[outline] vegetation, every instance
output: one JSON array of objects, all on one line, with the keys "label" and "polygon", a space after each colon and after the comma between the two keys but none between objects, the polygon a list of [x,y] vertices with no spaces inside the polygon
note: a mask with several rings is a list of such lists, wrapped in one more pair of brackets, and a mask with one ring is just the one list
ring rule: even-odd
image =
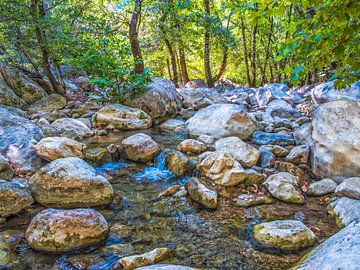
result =
[{"label": "vegetation", "polygon": [[176,84],[185,83],[194,78],[204,78],[210,86],[222,78],[227,78],[237,83],[252,86],[259,86],[269,82],[283,82],[293,84],[315,83],[322,80],[335,79],[338,87],[351,82],[359,76],[360,22],[360,4],[354,0],[284,0],[280,1],[266,0],[251,1],[235,0],[127,0],[120,1],[105,0],[1,0],[0,5],[0,53],[1,61],[21,68],[38,76],[47,76],[52,92],[63,93],[61,67],[71,67],[80,72],[84,72],[90,77],[95,89],[104,95],[121,100],[126,91],[142,91],[153,74],[170,78]]}]

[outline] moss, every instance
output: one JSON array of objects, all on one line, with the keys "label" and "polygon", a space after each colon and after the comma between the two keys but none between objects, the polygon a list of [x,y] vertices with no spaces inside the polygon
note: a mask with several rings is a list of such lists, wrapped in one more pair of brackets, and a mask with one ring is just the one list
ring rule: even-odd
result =
[{"label": "moss", "polygon": [[140,112],[139,120],[140,119],[142,120],[147,119],[147,117],[145,113],[144,112]]}]

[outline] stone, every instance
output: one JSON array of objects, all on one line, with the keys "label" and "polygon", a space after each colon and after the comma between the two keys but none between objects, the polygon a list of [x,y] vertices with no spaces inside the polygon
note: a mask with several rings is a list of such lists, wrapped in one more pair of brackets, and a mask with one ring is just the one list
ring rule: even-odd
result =
[{"label": "stone", "polygon": [[29,187],[36,202],[47,207],[64,208],[89,207],[107,205],[111,204],[113,197],[113,188],[105,177],[96,173],[95,169],[86,162],[81,159],[73,157],[57,159],[43,167],[33,176],[29,180]]},{"label": "stone", "polygon": [[307,164],[309,160],[310,148],[309,146],[305,145],[298,145],[300,146],[295,146],[286,157],[286,160],[297,165],[300,164]]},{"label": "stone", "polygon": [[76,141],[65,137],[48,137],[39,141],[39,143],[35,146],[35,150],[38,156],[42,158],[47,161],[52,161],[59,158],[74,157],[84,158],[83,149],[85,148],[85,144]]},{"label": "stone", "polygon": [[300,221],[296,220],[277,220],[275,221],[267,222],[259,224],[254,226],[253,230],[254,234],[254,238],[262,244],[268,247],[279,249],[287,251],[293,251],[311,246],[316,243],[317,239],[314,233],[304,224]]},{"label": "stone", "polygon": [[323,242],[313,250],[306,254],[299,264],[293,269],[302,270],[315,270],[313,269],[331,270],[335,269],[358,270],[360,263],[360,258],[359,254],[360,246],[360,222],[353,222]]},{"label": "stone", "polygon": [[260,156],[260,151],[258,150],[254,147],[242,141],[240,138],[236,137],[228,137],[226,138],[220,139],[215,142],[215,149],[219,151],[223,151],[228,152],[233,155],[234,158],[238,161],[239,161],[242,166],[246,167],[250,167],[255,166]]},{"label": "stone", "polygon": [[265,112],[273,119],[277,118],[284,119],[282,118],[288,119],[292,121],[302,116],[301,113],[287,102],[286,101],[277,99],[272,101],[268,104],[267,104]]},{"label": "stone", "polygon": [[107,158],[109,154],[108,150],[106,148],[98,146],[94,147],[86,147],[84,150],[84,156],[85,160],[91,164],[93,166],[98,167],[106,163]]},{"label": "stone", "polygon": [[185,266],[169,264],[156,264],[147,266],[144,267],[136,268],[136,270],[195,270],[197,269]]},{"label": "stone", "polygon": [[207,83],[202,79],[200,78],[196,78],[198,79],[189,80],[191,81],[187,82],[185,86],[189,88],[205,88],[207,87]]},{"label": "stone", "polygon": [[106,239],[109,230],[108,225],[104,217],[99,213],[92,209],[76,209],[70,210],[50,209],[46,209],[37,214],[31,221],[25,233],[25,237],[29,246],[36,250],[55,253],[71,251],[91,246],[96,246],[102,243]]},{"label": "stone", "polygon": [[143,162],[147,162],[153,160],[155,156],[161,152],[161,148],[159,144],[154,141],[150,136],[143,133],[138,133],[127,138],[122,141],[122,145],[124,148],[126,158],[134,161]]},{"label": "stone", "polygon": [[87,137],[92,136],[93,132],[82,122],[76,119],[68,118],[60,118],[55,121],[51,124],[52,128],[54,128],[58,136],[62,136],[67,137],[71,139],[82,139]]},{"label": "stone", "polygon": [[180,111],[182,106],[182,102],[181,97],[177,91],[174,83],[164,78],[154,77],[151,83],[147,85],[145,91],[135,97],[129,93],[129,97],[125,98],[124,104],[128,106],[140,109],[144,111],[151,116],[151,117],[156,125],[166,120],[171,118],[175,118]]},{"label": "stone", "polygon": [[160,128],[166,130],[168,130],[176,132],[184,132],[185,130],[185,121],[178,119],[168,119],[160,125]]},{"label": "stone", "polygon": [[311,150],[312,170],[315,175],[322,178],[330,178],[340,183],[344,178],[360,176],[360,102],[342,100],[344,101],[338,101],[326,103],[322,105],[314,112],[312,124],[313,128],[311,139],[312,139]]},{"label": "stone", "polygon": [[270,151],[277,157],[284,157],[288,155],[290,151],[287,149],[281,146],[277,145],[263,145],[258,149],[265,149]]},{"label": "stone", "polygon": [[111,124],[115,128],[121,130],[131,130],[146,129],[152,127],[152,120],[150,116],[145,112],[139,109],[135,108],[131,108],[123,105],[117,104],[113,104],[101,108],[95,115],[93,119],[94,124],[101,127],[105,127]]},{"label": "stone", "polygon": [[7,217],[18,213],[32,205],[34,201],[29,190],[24,186],[18,183],[2,181],[0,184],[0,217]]},{"label": "stone", "polygon": [[43,163],[42,159],[36,155],[34,147],[43,137],[43,133],[40,127],[36,125],[29,120],[21,117],[3,108],[0,108],[0,153],[7,158],[10,163],[17,169],[19,173],[26,173],[30,172],[33,173],[41,167]]},{"label": "stone", "polygon": [[190,168],[189,163],[189,158],[185,155],[182,153],[178,151],[171,151],[166,157],[166,161],[167,167],[174,175],[179,176],[184,176],[188,173]]},{"label": "stone", "polygon": [[247,174],[238,161],[229,153],[221,151],[214,151],[216,152],[211,152],[203,159],[199,165],[199,170],[202,175],[207,177],[213,181],[217,184],[225,186],[234,186],[245,181],[247,176]]},{"label": "stone", "polygon": [[321,104],[334,101],[343,100],[349,100],[360,101],[360,81],[357,81],[348,86],[343,89],[337,91],[334,87],[334,82],[336,81],[328,81],[330,82],[322,83],[314,87],[311,93],[312,100],[313,100],[315,104]]},{"label": "stone", "polygon": [[193,135],[207,135],[219,138],[234,136],[238,137],[244,140],[249,139],[257,129],[257,125],[256,120],[245,111],[242,106],[233,104],[214,104],[200,110],[191,118],[186,123],[186,127],[188,132]]},{"label": "stone", "polygon": [[294,137],[290,135],[282,132],[274,133],[269,133],[261,131],[256,131],[253,135],[252,140],[255,144],[260,145],[266,145],[271,144],[283,146],[291,145],[295,145]]},{"label": "stone", "polygon": [[275,156],[272,152],[265,148],[260,147],[259,149],[260,151],[260,158],[258,161],[257,165],[263,168],[270,168],[274,166],[275,162]]},{"label": "stone", "polygon": [[166,197],[174,195],[180,188],[180,186],[178,185],[174,185],[172,186],[160,193],[159,194],[157,197],[158,198]]},{"label": "stone", "polygon": [[178,90],[183,99],[183,103],[182,104],[184,108],[197,110],[214,104],[227,103],[226,99],[216,91],[214,89],[208,88],[183,88]]},{"label": "stone", "polygon": [[212,209],[216,209],[218,201],[217,195],[218,196],[216,191],[210,189],[203,184],[201,183],[199,179],[195,177],[191,177],[188,181],[188,184],[187,189],[189,193],[190,198],[200,204],[207,208]]},{"label": "stone", "polygon": [[268,204],[272,203],[272,199],[269,197],[264,195],[250,194],[241,194],[235,199],[235,203],[237,206],[244,207],[248,207],[255,206],[263,204]]},{"label": "stone", "polygon": [[157,248],[149,252],[139,255],[135,255],[127,257],[122,258],[114,265],[112,269],[119,269],[121,266],[121,269],[128,270],[136,269],[143,266],[150,265],[162,260],[163,259],[169,254],[170,250],[167,248]]},{"label": "stone", "polygon": [[9,86],[0,78],[0,104],[2,105],[13,106],[24,107],[26,104],[23,100],[19,98]]},{"label": "stone", "polygon": [[309,185],[307,193],[310,196],[322,196],[334,192],[337,186],[337,183],[331,179],[327,178],[313,183]]},{"label": "stone", "polygon": [[11,257],[11,246],[4,235],[0,235],[0,267],[3,269],[11,269],[11,267],[8,267],[11,262],[12,258]]},{"label": "stone", "polygon": [[57,111],[63,109],[66,105],[66,100],[64,96],[57,94],[52,94],[48,96],[47,96],[32,104],[28,109],[31,112],[36,112],[36,113],[40,111],[45,112],[50,112]]},{"label": "stone", "polygon": [[214,144],[216,139],[214,137],[206,135],[201,135],[196,139],[200,142],[204,143],[207,147],[208,148],[212,148]]},{"label": "stone", "polygon": [[335,195],[341,197],[348,197],[348,198],[360,200],[360,177],[354,177],[350,178],[344,179],[342,183],[338,185],[335,191]]},{"label": "stone", "polygon": [[12,168],[9,163],[8,159],[6,158],[1,154],[0,155],[0,179],[9,180],[13,177],[14,173],[13,169]]},{"label": "stone", "polygon": [[354,221],[359,221],[360,219],[360,200],[351,199],[346,197],[340,197],[342,198],[337,198],[330,203],[328,207],[329,210],[335,215],[337,223],[339,227],[347,226],[348,225]]},{"label": "stone", "polygon": [[197,141],[193,139],[187,139],[183,141],[177,146],[177,150],[184,153],[200,154],[206,151],[207,149],[206,145],[204,143]]},{"label": "stone", "polygon": [[297,145],[310,145],[312,144],[311,140],[312,132],[312,124],[310,123],[306,123],[302,125],[294,130],[293,134],[295,141]]},{"label": "stone", "polygon": [[[289,162],[279,161],[275,161],[275,167],[278,171],[283,172],[287,172],[294,175],[298,177],[304,177],[306,173],[305,168],[302,168],[300,167],[301,165],[298,166],[294,164]],[[310,168],[306,168],[307,172],[309,169]],[[302,165],[304,165],[303,163]],[[305,166],[307,166],[306,164]]]},{"label": "stone", "polygon": [[300,204],[304,203],[304,198],[298,188],[298,178],[291,174],[286,172],[279,172],[268,177],[264,183],[265,186],[272,196],[282,201],[296,203]]}]

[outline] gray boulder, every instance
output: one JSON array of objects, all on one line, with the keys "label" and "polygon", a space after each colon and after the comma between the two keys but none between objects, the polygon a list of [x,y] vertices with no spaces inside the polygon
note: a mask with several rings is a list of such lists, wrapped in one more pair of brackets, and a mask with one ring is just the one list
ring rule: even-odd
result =
[{"label": "gray boulder", "polygon": [[210,189],[203,184],[201,183],[199,179],[195,177],[191,177],[188,182],[188,186],[187,187],[189,194],[190,198],[207,208],[214,209],[217,207],[217,192],[213,190]]},{"label": "gray boulder", "polygon": [[343,181],[340,185],[338,185],[335,191],[335,195],[342,197],[348,197],[348,198],[360,200],[360,178],[358,177],[351,177],[353,178],[348,178],[344,180]]},{"label": "gray boulder", "polygon": [[62,136],[67,137],[71,139],[83,139],[83,138],[91,136],[93,133],[89,127],[85,124],[82,122],[76,119],[68,118],[61,118],[54,121],[50,126],[54,129],[58,136]]},{"label": "gray boulder", "polygon": [[338,226],[341,227],[349,225],[351,222],[360,220],[360,200],[351,199],[346,197],[342,197],[336,199],[330,203],[328,207],[335,215]]},{"label": "gray boulder", "polygon": [[310,196],[320,196],[334,192],[337,186],[337,183],[331,179],[327,178],[313,183],[309,185],[307,193]]},{"label": "gray boulder", "polygon": [[13,169],[12,168],[9,163],[8,159],[6,158],[1,154],[0,155],[0,179],[10,180],[13,177],[14,173]]}]

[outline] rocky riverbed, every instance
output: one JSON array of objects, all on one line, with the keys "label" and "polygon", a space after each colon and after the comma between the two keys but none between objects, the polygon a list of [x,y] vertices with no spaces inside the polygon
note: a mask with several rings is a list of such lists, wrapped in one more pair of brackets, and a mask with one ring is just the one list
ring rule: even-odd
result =
[{"label": "rocky riverbed", "polygon": [[[192,88],[177,89],[170,81],[157,78],[145,93],[124,105],[101,105],[89,102],[69,101],[53,94],[20,109],[7,100],[0,108],[0,210],[1,223],[0,244],[0,264],[5,269],[249,269],[332,269],[335,264],[341,269],[357,269],[359,264],[360,226],[360,103],[354,93],[360,89],[357,82],[338,96],[334,90],[321,92],[325,85],[290,89],[286,85],[274,84],[257,89],[228,87],[224,89]],[[30,88],[28,83],[22,89]]]}]

